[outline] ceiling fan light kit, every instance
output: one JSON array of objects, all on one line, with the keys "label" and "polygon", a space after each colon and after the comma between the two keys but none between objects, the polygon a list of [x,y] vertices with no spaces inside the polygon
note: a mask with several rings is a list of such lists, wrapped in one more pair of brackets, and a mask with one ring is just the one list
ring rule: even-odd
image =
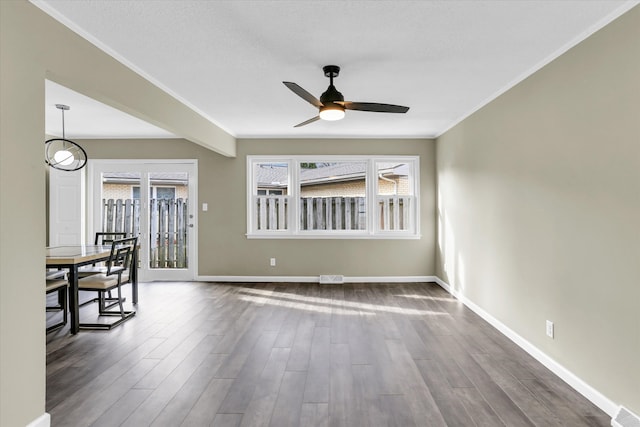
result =
[{"label": "ceiling fan light kit", "polygon": [[64,111],[70,110],[69,106],[61,104],[55,104],[56,108],[60,109],[62,113],[62,138],[55,138],[45,141],[45,161],[49,166],[59,170],[68,171],[75,171],[83,168],[87,162],[87,156],[85,150],[79,144],[65,138]]},{"label": "ceiling fan light kit", "polygon": [[320,119],[328,121],[332,121],[341,120],[345,115],[345,110],[353,110],[373,112],[400,113],[406,113],[410,107],[389,104],[358,102],[344,101],[343,95],[337,90],[333,84],[333,79],[339,76],[340,67],[335,65],[328,65],[323,67],[324,75],[330,79],[330,84],[328,88],[321,96],[319,100],[314,96],[295,83],[284,81],[283,84],[300,97],[315,107],[319,109],[319,115],[296,125],[293,127],[300,127],[314,122]]},{"label": "ceiling fan light kit", "polygon": [[344,107],[342,107],[336,104],[329,104],[320,108],[320,112],[319,115],[320,119],[328,121],[334,121],[343,119],[345,115]]}]

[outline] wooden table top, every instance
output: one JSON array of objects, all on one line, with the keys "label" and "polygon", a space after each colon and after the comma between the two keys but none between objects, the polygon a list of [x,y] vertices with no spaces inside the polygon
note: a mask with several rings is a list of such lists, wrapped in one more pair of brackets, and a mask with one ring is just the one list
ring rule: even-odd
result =
[{"label": "wooden table top", "polygon": [[54,265],[75,264],[104,258],[110,254],[111,246],[109,245],[70,245],[66,246],[46,247],[46,265]]}]

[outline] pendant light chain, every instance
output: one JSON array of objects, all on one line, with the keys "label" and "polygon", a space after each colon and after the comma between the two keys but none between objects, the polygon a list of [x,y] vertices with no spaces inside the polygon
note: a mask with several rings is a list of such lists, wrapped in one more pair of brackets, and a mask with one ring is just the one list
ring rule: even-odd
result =
[{"label": "pendant light chain", "polygon": [[62,138],[65,139],[65,121],[64,114],[65,108],[61,109],[62,113]]}]

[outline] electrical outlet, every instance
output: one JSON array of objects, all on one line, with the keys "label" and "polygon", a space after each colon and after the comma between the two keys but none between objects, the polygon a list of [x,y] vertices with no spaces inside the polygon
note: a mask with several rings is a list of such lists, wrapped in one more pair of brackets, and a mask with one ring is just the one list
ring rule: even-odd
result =
[{"label": "electrical outlet", "polygon": [[270,258],[270,265],[271,267],[275,267],[276,265],[276,258]]},{"label": "electrical outlet", "polygon": [[548,320],[546,322],[546,335],[551,338],[554,338],[554,324],[552,321]]}]

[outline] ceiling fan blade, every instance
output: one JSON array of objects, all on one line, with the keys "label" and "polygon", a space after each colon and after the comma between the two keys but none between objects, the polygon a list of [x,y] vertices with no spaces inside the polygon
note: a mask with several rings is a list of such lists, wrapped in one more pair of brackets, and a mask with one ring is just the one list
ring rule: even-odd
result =
[{"label": "ceiling fan blade", "polygon": [[409,107],[389,104],[374,103],[362,102],[354,102],[347,101],[343,102],[335,102],[338,104],[342,104],[346,109],[350,110],[354,110],[374,112],[397,113],[406,113],[409,109]]},{"label": "ceiling fan blade", "polygon": [[316,116],[303,122],[296,125],[293,127],[299,127],[304,126],[308,124],[312,123],[320,119],[320,116]]},{"label": "ceiling fan blade", "polygon": [[297,84],[292,82],[288,82],[284,81],[283,84],[296,94],[314,106],[318,108],[322,107],[323,105],[318,99]]}]

